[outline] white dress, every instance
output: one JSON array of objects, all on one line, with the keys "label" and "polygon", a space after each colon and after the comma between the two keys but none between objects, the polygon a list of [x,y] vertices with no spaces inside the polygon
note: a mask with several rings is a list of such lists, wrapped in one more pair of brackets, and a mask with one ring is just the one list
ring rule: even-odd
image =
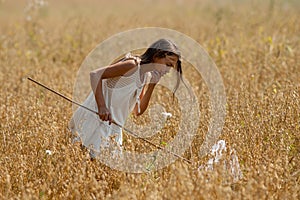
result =
[{"label": "white dress", "polygon": [[[126,58],[132,58],[136,60],[137,66],[137,70],[129,76],[124,76],[103,80],[102,85],[104,99],[107,107],[110,111],[113,120],[119,125],[124,126],[127,118],[134,108],[137,103],[138,107],[138,112],[140,112],[140,101],[139,97],[147,79],[146,77],[150,75],[148,72],[143,80],[141,80],[140,67],[140,62],[139,58],[133,57],[127,53]],[[74,113],[70,121],[69,126],[71,132],[79,138],[84,146],[89,148],[96,153],[100,153],[102,148],[108,147],[113,143],[118,145],[121,150],[122,142],[122,128],[114,124],[109,125],[109,123],[100,119],[98,115],[80,106]],[[98,109],[93,91],[92,90],[82,105],[98,112]]]}]

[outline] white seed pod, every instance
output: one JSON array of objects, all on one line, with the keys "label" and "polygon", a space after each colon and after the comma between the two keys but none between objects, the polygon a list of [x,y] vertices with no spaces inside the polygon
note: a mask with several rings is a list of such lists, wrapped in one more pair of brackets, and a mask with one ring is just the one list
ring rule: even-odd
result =
[{"label": "white seed pod", "polygon": [[46,150],[46,154],[48,155],[52,155],[52,151],[50,150]]}]

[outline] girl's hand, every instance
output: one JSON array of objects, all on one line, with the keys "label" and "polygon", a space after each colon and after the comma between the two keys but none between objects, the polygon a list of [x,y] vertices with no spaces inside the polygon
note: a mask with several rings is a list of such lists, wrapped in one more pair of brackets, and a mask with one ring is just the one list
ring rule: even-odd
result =
[{"label": "girl's hand", "polygon": [[169,72],[171,68],[172,67],[170,67],[165,64],[156,63],[152,63],[153,67],[152,65],[153,69],[150,71],[154,71],[155,73],[155,71],[159,72],[161,76],[162,76]]},{"label": "girl's hand", "polygon": [[162,76],[166,74],[165,72],[160,72],[156,70],[150,72],[151,74],[151,78],[150,83],[158,83]]},{"label": "girl's hand", "polygon": [[98,110],[98,114],[100,119],[104,121],[109,121],[109,123],[110,125],[112,121],[112,117],[110,111],[105,107],[107,106],[100,106]]},{"label": "girl's hand", "polygon": [[167,64],[153,63],[146,63],[148,64],[143,64],[141,68],[142,75],[143,74],[147,73],[145,72],[150,72],[153,76],[153,73],[155,73],[159,72],[162,76],[167,73],[169,72],[172,67],[165,65]]}]

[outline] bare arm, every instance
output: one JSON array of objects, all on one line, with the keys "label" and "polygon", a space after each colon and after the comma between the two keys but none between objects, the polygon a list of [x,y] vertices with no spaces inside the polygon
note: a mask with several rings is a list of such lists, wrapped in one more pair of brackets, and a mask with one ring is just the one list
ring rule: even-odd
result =
[{"label": "bare arm", "polygon": [[133,112],[136,116],[138,116],[144,113],[147,108],[148,107],[151,96],[156,84],[155,83],[151,83],[149,84],[144,87],[140,96],[140,101],[141,99],[140,106],[140,114],[138,111],[138,105],[136,104],[134,109]]},{"label": "bare arm", "polygon": [[147,108],[148,107],[151,96],[156,85],[160,79],[164,74],[165,73],[153,72],[151,74],[151,78],[150,83],[145,86],[144,87],[140,95],[140,112],[138,112],[138,105],[136,104],[134,109],[133,112],[136,116],[138,116],[144,113]]},{"label": "bare arm", "polygon": [[137,69],[137,66],[134,60],[126,60],[128,61],[121,62],[95,70],[90,73],[90,78],[92,89],[94,93],[100,119],[104,120],[105,121],[112,121],[111,115],[109,110],[106,106],[102,90],[102,80],[104,79],[116,77],[121,76],[132,73],[133,72]]}]

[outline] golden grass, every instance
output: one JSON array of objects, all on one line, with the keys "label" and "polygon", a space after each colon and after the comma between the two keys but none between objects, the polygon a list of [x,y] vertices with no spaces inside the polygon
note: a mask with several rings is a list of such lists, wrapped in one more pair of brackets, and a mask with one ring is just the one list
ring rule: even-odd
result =
[{"label": "golden grass", "polygon": [[[191,199],[299,199],[300,153],[300,70],[299,61],[300,7],[297,1],[269,0],[264,3],[257,1],[143,1],[139,3],[132,1],[90,1],[66,1],[60,2],[50,1],[48,6],[23,13],[26,2],[10,1],[0,1],[0,68],[1,107],[0,114],[0,199]],[[189,70],[185,70],[185,76],[190,77],[194,85],[199,87],[197,91],[202,114],[198,134],[185,156],[195,163],[191,166],[179,160],[164,169],[146,174],[129,174],[112,170],[97,161],[90,161],[87,152],[72,144],[67,128],[67,124],[72,114],[71,105],[62,99],[29,82],[26,78],[31,76],[57,90],[71,96],[77,70],[87,54],[100,42],[116,33],[133,28],[146,26],[156,26],[174,29],[189,35],[200,43],[209,53],[216,63],[224,80],[227,98],[227,112],[226,121],[221,137],[232,147],[236,149],[243,173],[243,179],[235,183],[218,168],[213,172],[200,172],[194,169],[208,159],[198,157],[199,148],[206,133],[209,120],[209,94],[204,83]],[[125,148],[145,151],[151,147],[126,135]],[[174,126],[166,127],[155,141],[171,139]],[[158,98],[160,92],[159,87],[153,99]],[[47,149],[53,151],[52,155],[45,154]],[[31,21],[25,21],[30,14]],[[147,117],[138,120],[147,120]]]}]

